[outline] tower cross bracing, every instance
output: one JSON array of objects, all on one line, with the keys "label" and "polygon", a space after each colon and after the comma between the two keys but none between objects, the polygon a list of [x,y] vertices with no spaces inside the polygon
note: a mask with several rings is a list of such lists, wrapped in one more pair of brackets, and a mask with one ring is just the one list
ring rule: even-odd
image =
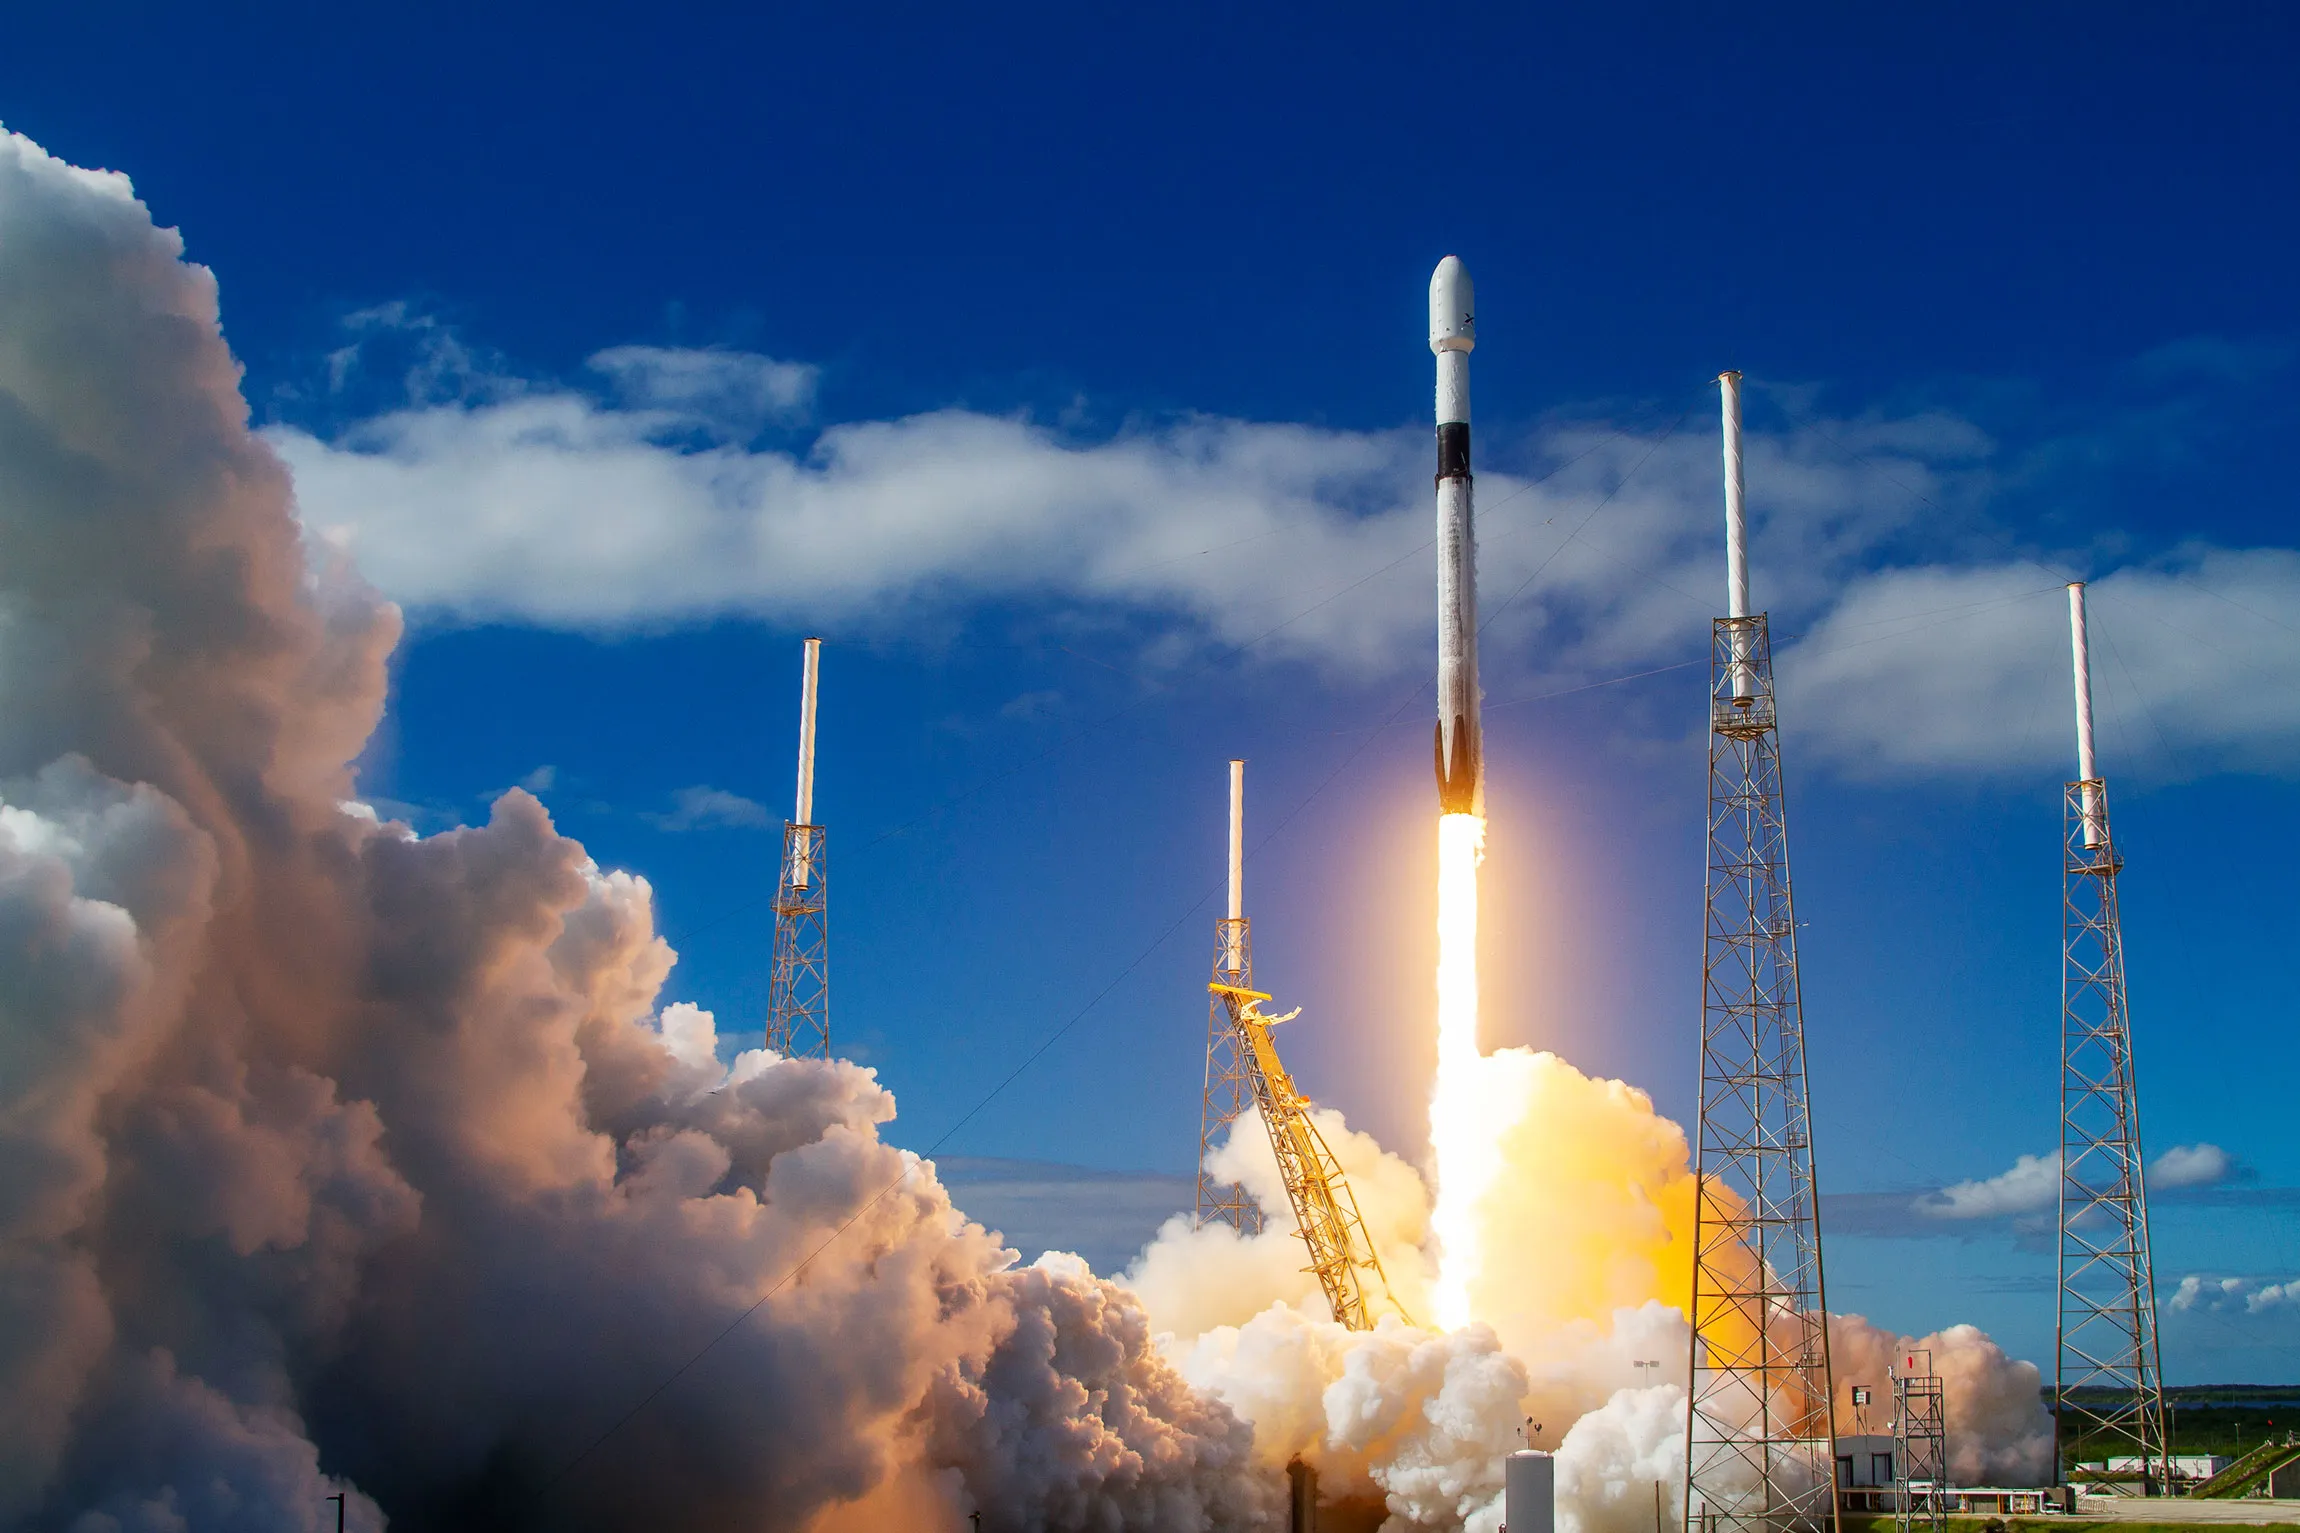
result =
[{"label": "tower cross bracing", "polygon": [[[1236,1181],[1219,1181],[1208,1169],[1208,1161],[1242,1114],[1256,1103],[1252,1068],[1221,987],[1209,992],[1209,1012],[1196,1199],[1196,1223],[1225,1222],[1243,1234],[1259,1234],[1265,1218],[1254,1196]],[[1217,946],[1211,978],[1216,986],[1251,991],[1253,983],[1250,918],[1238,917],[1218,921]]]},{"label": "tower cross bracing", "polygon": [[774,901],[774,928],[766,1039],[767,1049],[787,1057],[830,1057],[827,939],[827,875],[825,831],[813,818],[820,638],[804,640],[794,816],[786,823]]},{"label": "tower cross bracing", "polygon": [[827,939],[827,876],[824,829],[816,825],[787,824],[774,912],[775,919],[766,1044],[770,1051],[789,1057],[830,1057]]},{"label": "tower cross bracing", "polygon": [[2162,1494],[2169,1488],[2169,1446],[2165,1425],[2143,1163],[2116,881],[2122,862],[2109,836],[2106,782],[2092,779],[2065,785],[2063,1060],[2060,1105],[2061,1180],[2058,1252],[2059,1305],[2055,1372],[2056,1436],[2063,1461],[2131,1458],[2141,1462],[2143,1491]]},{"label": "tower cross bracing", "polygon": [[1894,1399],[1894,1496],[1896,1533],[1944,1533],[1948,1482],[1946,1447],[1945,1397],[1942,1378],[1933,1372],[1930,1349],[1913,1349],[1902,1353],[1892,1372]]},{"label": "tower cross bracing", "polygon": [[2056,1454],[2063,1474],[2074,1460],[2137,1459],[2143,1494],[2169,1493],[2171,1464],[2163,1401],[2144,1170],[2117,885],[2122,863],[2110,832],[2106,783],[2096,763],[2085,585],[2074,581],[2068,586],[2078,773],[2064,788],[2063,991],[2055,1402]]},{"label": "tower cross bracing", "polygon": [[1688,1402],[1686,1518],[1692,1533],[1812,1533],[1835,1528],[1837,1514],[1832,1393],[1806,1075],[1804,1032],[1767,620],[1759,613],[1714,622],[1710,699],[1708,860],[1692,1300],[1691,1389]]}]

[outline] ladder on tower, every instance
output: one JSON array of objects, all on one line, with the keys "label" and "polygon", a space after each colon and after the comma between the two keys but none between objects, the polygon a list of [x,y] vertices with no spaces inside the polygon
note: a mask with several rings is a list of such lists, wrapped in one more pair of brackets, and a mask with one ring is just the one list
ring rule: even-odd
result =
[{"label": "ladder on tower", "polygon": [[1309,1248],[1310,1270],[1317,1276],[1336,1321],[1355,1332],[1373,1329],[1368,1278],[1392,1311],[1411,1325],[1413,1320],[1391,1290],[1342,1169],[1309,1116],[1313,1104],[1297,1090],[1276,1051],[1270,1028],[1298,1016],[1300,1008],[1277,1017],[1265,1016],[1259,1008],[1272,997],[1265,993],[1216,981],[1208,988],[1224,1004],[1297,1219],[1297,1232]]}]

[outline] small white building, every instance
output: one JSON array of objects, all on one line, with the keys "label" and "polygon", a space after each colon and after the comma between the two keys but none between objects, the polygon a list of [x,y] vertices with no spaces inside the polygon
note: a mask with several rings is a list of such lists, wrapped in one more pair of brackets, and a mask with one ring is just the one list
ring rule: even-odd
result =
[{"label": "small white building", "polygon": [[1888,1434],[1839,1435],[1836,1439],[1836,1480],[1841,1508],[1848,1511],[1880,1512],[1892,1510],[1892,1495],[1895,1479],[1895,1438]]}]

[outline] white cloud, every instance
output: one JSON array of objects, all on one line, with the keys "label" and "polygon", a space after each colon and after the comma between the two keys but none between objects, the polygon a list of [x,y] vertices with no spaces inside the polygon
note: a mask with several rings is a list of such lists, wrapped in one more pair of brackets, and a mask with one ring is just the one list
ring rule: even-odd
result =
[{"label": "white cloud", "polygon": [[[955,409],[823,427],[804,449],[749,443],[761,423],[797,420],[813,396],[811,367],[733,352],[619,346],[592,359],[611,395],[490,377],[353,422],[329,439],[284,426],[268,434],[295,472],[305,525],[418,615],[607,631],[745,616],[819,630],[896,633],[1001,602],[1159,629],[1161,665],[1204,643],[1251,644],[1257,656],[1367,677],[1417,665],[1429,645],[1427,438],[1421,429],[1357,432],[1203,417],[1144,423],[1086,441],[1030,419]],[[1985,526],[2000,471],[1992,441],[1969,421],[1933,411],[1752,434],[1747,443],[1760,604],[1775,617],[1785,715],[1818,757],[1866,776],[2061,771],[2071,755],[2064,602],[2055,570],[2025,562]],[[1495,699],[1704,656],[1721,586],[1714,428],[1617,429],[1611,422],[1558,420],[1488,453],[1554,475],[1539,484],[1488,467],[1479,478],[1487,688]],[[2093,584],[2096,699],[2111,771],[2293,770],[2300,748],[2300,551],[2193,546],[2100,574]]]},{"label": "white cloud", "polygon": [[[1780,661],[1783,708],[1805,727],[1822,724],[1821,745],[1841,768],[1874,775],[2003,770],[2075,772],[2066,596],[2054,574],[2033,564],[1898,567],[1860,576]],[[2117,569],[2088,584],[2094,694],[2104,759],[2111,774],[2184,775],[2216,767],[2291,773],[2300,754],[2300,626],[2300,552],[2281,548],[2229,550],[2190,545],[2158,563]]]},{"label": "white cloud", "polygon": [[2233,1158],[2222,1148],[2207,1142],[2193,1145],[2176,1146],[2164,1152],[2147,1171],[2151,1190],[2213,1185],[2229,1178],[2235,1169]]},{"label": "white cloud", "polygon": [[2275,1284],[2248,1277],[2213,1277],[2201,1274],[2183,1276],[2170,1302],[2176,1311],[2231,1312],[2240,1308],[2248,1315],[2300,1308],[2300,1277]]},{"label": "white cloud", "polygon": [[775,824],[775,816],[762,804],[731,791],[698,785],[677,789],[672,796],[673,806],[669,812],[645,814],[641,816],[662,831],[676,832],[718,827],[763,828]]},{"label": "white cloud", "polygon": [[2226,1300],[2240,1297],[2245,1285],[2243,1278],[2210,1279],[2200,1274],[2189,1274],[2182,1278],[2170,1301],[2171,1308],[2184,1312],[2200,1308],[2208,1310],[2216,1308]]},{"label": "white cloud", "polygon": [[2042,1155],[2020,1155],[2012,1168],[1987,1179],[1961,1182],[1920,1198],[1915,1205],[1918,1211],[1932,1217],[1948,1219],[1977,1219],[2036,1213],[2056,1206],[2060,1185],[2060,1158],[2057,1151]]},{"label": "white cloud", "polygon": [[[1913,1205],[1918,1212],[1937,1219],[1966,1220],[2034,1215],[2057,1208],[2061,1185],[2061,1158],[2058,1150],[2039,1155],[2020,1154],[2012,1167],[1989,1178],[1961,1182],[1919,1197]],[[2150,1191],[2213,1185],[2229,1178],[2236,1169],[2233,1157],[2216,1145],[2203,1143],[2169,1148],[2148,1169]]]},{"label": "white cloud", "polygon": [[[415,611],[601,630],[735,615],[900,630],[921,611],[1023,598],[1176,619],[1205,636],[1363,671],[1400,666],[1426,649],[1429,522],[1426,431],[1356,432],[1192,416],[1083,443],[1027,418],[956,410],[827,426],[803,452],[709,441],[716,380],[746,365],[773,379],[786,364],[722,354],[616,348],[600,366],[645,388],[610,401],[567,389],[504,380],[359,419],[328,441],[291,427],[269,433],[295,471],[306,526],[352,552],[363,573]],[[1704,644],[1717,578],[1714,444],[1692,430],[1662,439],[1600,421],[1547,426],[1520,454],[1556,474],[1537,487],[1491,468],[1481,475],[1481,570],[1489,613],[1539,569],[1539,598],[1512,613],[1518,640],[1541,630],[1544,659],[1613,665]],[[1911,514],[1903,482],[1939,498],[1987,456],[1986,438],[1947,417],[1921,416],[1867,425],[1836,423],[1832,435],[1878,461],[1847,465],[1815,437],[1751,440],[1775,600],[1808,606]]]},{"label": "white cloud", "polygon": [[600,351],[588,359],[588,367],[611,380],[627,407],[665,412],[676,420],[705,427],[712,436],[731,441],[747,440],[768,424],[799,422],[811,407],[819,375],[817,367],[740,352],[630,345]]}]

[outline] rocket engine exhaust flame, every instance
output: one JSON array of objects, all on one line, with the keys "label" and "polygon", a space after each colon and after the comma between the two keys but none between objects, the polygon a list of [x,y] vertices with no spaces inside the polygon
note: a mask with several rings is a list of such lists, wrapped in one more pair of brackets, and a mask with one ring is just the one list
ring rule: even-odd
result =
[{"label": "rocket engine exhaust flame", "polygon": [[1478,1205],[1498,1173],[1501,1151],[1488,1113],[1482,1110],[1480,1087],[1477,869],[1483,858],[1485,821],[1474,815],[1450,812],[1439,819],[1438,960],[1436,979],[1438,1020],[1437,1071],[1431,1106],[1430,1132],[1437,1186],[1431,1224],[1440,1246],[1440,1264],[1432,1298],[1436,1322],[1442,1329],[1456,1329],[1471,1321],[1470,1288],[1482,1262]]}]

